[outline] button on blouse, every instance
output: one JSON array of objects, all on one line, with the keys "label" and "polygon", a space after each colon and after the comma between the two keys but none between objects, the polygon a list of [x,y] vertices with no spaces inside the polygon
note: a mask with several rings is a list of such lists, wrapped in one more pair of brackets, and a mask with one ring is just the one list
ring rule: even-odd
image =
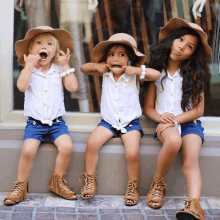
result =
[{"label": "button on blouse", "polygon": [[64,98],[63,91],[62,78],[60,75],[63,71],[61,67],[56,64],[52,64],[49,71],[45,74],[41,72],[41,69],[34,68],[30,79],[30,83],[28,88],[25,92],[24,112],[24,116],[28,116],[40,121],[44,124],[52,125],[52,121],[57,117],[61,116],[66,113],[64,105]]}]

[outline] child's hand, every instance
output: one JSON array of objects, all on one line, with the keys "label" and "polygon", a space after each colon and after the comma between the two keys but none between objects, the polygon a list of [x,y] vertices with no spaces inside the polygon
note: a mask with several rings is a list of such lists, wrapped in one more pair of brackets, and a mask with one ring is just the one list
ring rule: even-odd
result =
[{"label": "child's hand", "polygon": [[131,75],[140,75],[142,71],[140,67],[128,66],[124,66],[121,68],[124,68],[125,73],[130,76]]},{"label": "child's hand", "polygon": [[29,54],[27,57],[24,53],[24,60],[26,65],[29,65],[33,67],[36,65],[41,58],[39,54],[35,55],[33,54]]},{"label": "child's hand", "polygon": [[108,71],[109,71],[110,65],[105,63],[105,62],[101,63],[94,63],[94,66],[96,70],[100,73],[104,73]]},{"label": "child's hand", "polygon": [[69,48],[67,48],[67,52],[65,55],[64,51],[60,50],[59,49],[59,54],[61,55],[57,56],[57,61],[62,68],[65,69],[69,69],[69,63],[70,57],[71,57]]},{"label": "child's hand", "polygon": [[161,134],[164,130],[165,130],[170,127],[173,127],[175,125],[172,123],[168,123],[166,124],[162,123],[161,125],[161,123],[157,126],[156,131],[160,136]]},{"label": "child's hand", "polygon": [[158,122],[161,123],[173,123],[174,119],[174,115],[171,113],[166,112],[160,116]]}]

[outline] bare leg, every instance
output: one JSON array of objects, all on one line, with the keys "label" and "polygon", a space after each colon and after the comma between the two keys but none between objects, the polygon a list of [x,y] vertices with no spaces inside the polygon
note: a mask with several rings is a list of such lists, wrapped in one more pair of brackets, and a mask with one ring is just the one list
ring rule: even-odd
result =
[{"label": "bare leg", "polygon": [[33,161],[37,152],[37,150],[41,142],[39,140],[33,139],[26,139],[23,146],[19,163],[18,172],[18,181],[24,181],[28,178],[30,173],[32,169],[33,163]]},{"label": "bare leg", "polygon": [[[176,155],[180,149],[182,144],[182,140],[180,135],[177,129],[172,127],[170,128],[168,128],[161,133],[161,135],[158,135],[159,140],[163,143],[163,145],[158,156],[156,169],[155,178],[158,179],[165,178],[166,175],[170,169],[176,156]],[[153,202],[152,204],[153,206],[157,206],[158,204],[157,202]]]},{"label": "bare leg", "polygon": [[[85,155],[85,162],[86,174],[90,175],[94,175],[95,173],[98,162],[98,154],[99,150],[105,142],[106,142],[114,136],[112,132],[108,129],[102,126],[98,126],[92,133],[87,142],[86,150]],[[92,196],[89,194],[84,194],[83,197],[87,197],[89,198]]]},{"label": "bare leg", "polygon": [[168,128],[164,131],[163,131],[161,135],[158,135],[159,140],[163,143],[163,145],[158,156],[157,162],[156,171],[155,175],[157,179],[164,178],[166,178],[165,177],[167,173],[170,169],[172,165],[176,155],[180,149],[182,144],[182,140],[180,135],[177,129],[175,128]]},{"label": "bare leg", "polygon": [[[33,162],[34,159],[38,148],[41,142],[35,139],[26,139],[24,142],[23,146],[19,163],[17,181],[22,182],[23,182],[28,178],[31,171],[32,170]],[[9,204],[11,203],[11,200],[7,199],[5,202]],[[16,191],[14,195],[16,196]]]},{"label": "bare leg", "polygon": [[202,183],[200,171],[198,159],[202,143],[202,141],[201,137],[195,134],[189,134],[187,135],[186,135],[182,138],[183,142],[182,149],[181,147],[182,163],[182,170],[185,176],[186,180],[187,188],[189,199],[191,199],[195,198],[199,200],[201,195]]},{"label": "bare leg", "polygon": [[65,174],[70,162],[72,152],[73,148],[73,144],[71,139],[69,135],[65,134],[60,136],[54,141],[54,143],[58,149],[58,154],[56,160],[55,169],[55,173],[60,176],[62,177]]},{"label": "bare leg", "polygon": [[140,143],[141,135],[140,131],[135,130],[133,131],[127,132],[127,133],[122,135],[121,137],[125,147],[125,154],[127,162],[128,179],[132,180],[139,177],[139,168],[140,170],[139,161],[139,147]]},{"label": "bare leg", "polygon": [[[127,168],[128,176],[128,180],[133,180],[139,177],[139,172],[140,168],[139,161],[139,147],[140,143],[141,135],[140,131],[134,130],[133,131],[127,132],[128,133],[122,135],[121,137],[125,147],[125,154],[127,162]],[[126,203],[131,203],[132,205],[135,201],[131,199],[127,199]]]},{"label": "bare leg", "polygon": [[106,142],[114,136],[112,132],[108,129],[102,126],[98,126],[92,133],[87,142],[86,150],[85,155],[85,161],[86,173],[89,174],[94,174],[98,163],[98,154],[99,150],[105,142]]},{"label": "bare leg", "polygon": [[[70,161],[73,148],[73,144],[71,139],[69,135],[65,134],[64,134],[60,136],[54,141],[54,143],[58,149],[58,154],[56,160],[55,169],[54,173],[62,178],[66,171],[68,168]],[[75,195],[71,195],[71,199],[75,200],[78,197]]]}]

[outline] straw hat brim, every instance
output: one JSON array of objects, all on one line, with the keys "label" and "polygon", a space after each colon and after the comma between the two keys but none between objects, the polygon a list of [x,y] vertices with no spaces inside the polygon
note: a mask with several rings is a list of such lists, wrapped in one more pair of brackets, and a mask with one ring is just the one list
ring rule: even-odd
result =
[{"label": "straw hat brim", "polygon": [[119,40],[115,41],[116,40],[112,41],[103,41],[96,45],[92,53],[93,57],[97,63],[100,62],[104,55],[105,51],[107,47],[108,46],[112,44],[124,44],[129,46],[130,47],[131,47],[138,59],[138,60],[135,64],[135,66],[140,66],[145,63],[146,59],[146,56],[142,53],[137,50],[137,48],[132,45],[129,41],[123,40]]},{"label": "straw hat brim", "polygon": [[70,34],[68,31],[61,29],[46,29],[34,28],[36,29],[32,29],[27,32],[25,38],[22,40],[17,41],[15,45],[15,51],[18,57],[18,62],[20,65],[24,65],[24,54],[28,55],[28,47],[31,40],[33,38],[39,34],[45,33],[49,33],[55,36],[58,40],[60,45],[60,49],[66,53],[67,52],[67,48],[69,48],[71,55],[73,52],[72,39]]},{"label": "straw hat brim", "polygon": [[167,37],[174,31],[179,28],[184,27],[188,27],[193,29],[198,33],[200,37],[204,48],[205,56],[206,60],[208,61],[211,59],[212,51],[211,47],[208,44],[208,37],[206,33],[204,32],[200,26],[194,23],[189,23],[184,20],[180,18],[173,18],[162,28],[161,29],[159,33],[159,42],[160,42]]}]

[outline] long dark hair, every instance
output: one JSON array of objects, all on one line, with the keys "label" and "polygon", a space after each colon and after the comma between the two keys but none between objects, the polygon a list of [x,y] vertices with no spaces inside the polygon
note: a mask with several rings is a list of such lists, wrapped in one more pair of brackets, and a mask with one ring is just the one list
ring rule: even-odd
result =
[{"label": "long dark hair", "polygon": [[155,69],[159,71],[165,70],[166,74],[161,81],[162,89],[163,87],[162,81],[168,76],[167,71],[168,61],[170,56],[171,50],[172,45],[174,40],[179,38],[185,35],[191,35],[196,36],[198,40],[198,44],[196,50],[190,58],[183,61],[180,66],[180,73],[183,78],[182,87],[183,94],[182,95],[181,107],[183,111],[191,109],[190,100],[194,94],[198,101],[197,106],[202,100],[201,93],[204,91],[205,87],[206,74],[208,73],[208,64],[206,60],[205,60],[203,48],[199,34],[194,30],[187,27],[183,27],[176,30],[152,49],[151,54],[151,60],[148,64],[148,67]]}]

